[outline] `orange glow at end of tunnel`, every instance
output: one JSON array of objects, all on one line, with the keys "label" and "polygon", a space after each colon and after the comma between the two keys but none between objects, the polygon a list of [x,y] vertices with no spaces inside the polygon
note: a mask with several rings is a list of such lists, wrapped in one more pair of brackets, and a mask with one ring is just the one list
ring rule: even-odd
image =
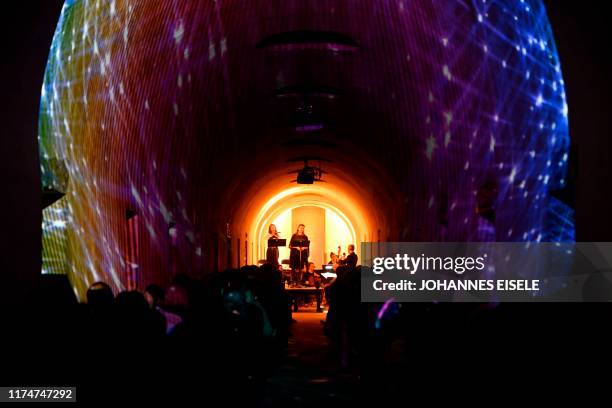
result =
[{"label": "orange glow at end of tunnel", "polygon": [[[250,238],[248,263],[256,263],[258,259],[265,258],[265,249],[267,244],[265,238],[269,224],[281,219],[284,226],[281,237],[289,240],[293,231],[286,231],[291,222],[287,220],[293,210],[305,207],[317,207],[324,210],[326,215],[325,236],[328,240],[343,246],[342,250],[346,252],[346,245],[353,244],[359,256],[361,242],[375,241],[375,235],[380,228],[380,222],[372,203],[366,203],[359,192],[346,188],[342,189],[339,183],[318,183],[310,185],[300,185],[270,186],[266,189],[260,189],[257,195],[243,205],[242,217],[235,225],[234,232]],[[329,241],[325,250],[335,249]],[[294,220],[293,224],[303,221],[299,220]]]}]

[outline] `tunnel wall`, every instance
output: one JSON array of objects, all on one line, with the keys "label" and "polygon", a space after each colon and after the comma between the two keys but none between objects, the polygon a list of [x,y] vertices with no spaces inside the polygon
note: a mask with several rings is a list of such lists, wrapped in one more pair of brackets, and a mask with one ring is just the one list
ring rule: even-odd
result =
[{"label": "tunnel wall", "polygon": [[[372,197],[385,196],[377,210],[390,221],[383,239],[432,241],[573,240],[572,210],[554,197],[564,187],[569,137],[563,78],[550,27],[542,1],[296,1],[99,1],[71,0],[65,3],[50,52],[41,96],[39,140],[43,189],[50,204],[43,212],[43,273],[67,273],[80,296],[94,280],[108,281],[116,290],[157,282],[165,285],[175,273],[201,274],[240,262],[235,221],[258,180],[285,174],[294,164],[286,161],[305,151],[333,161],[332,166],[369,190]],[[305,86],[315,87],[316,92],[298,91]],[[315,122],[300,123],[305,114]]]}]

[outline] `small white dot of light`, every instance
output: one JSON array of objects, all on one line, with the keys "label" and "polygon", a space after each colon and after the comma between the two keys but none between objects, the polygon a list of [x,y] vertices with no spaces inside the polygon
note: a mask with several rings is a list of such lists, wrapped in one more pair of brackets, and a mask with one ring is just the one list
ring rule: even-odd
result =
[{"label": "small white dot of light", "polygon": [[443,74],[446,78],[446,79],[450,81],[452,79],[452,75],[448,66],[449,65],[444,65],[443,68]]},{"label": "small white dot of light", "polygon": [[179,25],[175,28],[174,33],[174,37],[176,44],[179,44],[181,42],[184,32],[184,26],[182,21],[179,21]]},{"label": "small white dot of light", "polygon": [[547,167],[550,167],[551,165],[551,160],[547,160]]},{"label": "small white dot of light", "polygon": [[511,172],[509,178],[509,182],[512,183],[514,182],[516,175],[517,171],[516,167],[513,167],[511,170]]},{"label": "small white dot of light", "polygon": [[478,14],[478,22],[482,23],[483,22],[483,18],[482,14]]},{"label": "small white dot of light", "polygon": [[451,140],[451,132],[449,131],[448,130],[445,134],[445,138],[444,142],[446,148],[447,147]]},{"label": "small white dot of light", "polygon": [[464,166],[464,170],[468,170],[469,169],[469,165],[470,165],[469,161],[466,161],[465,165]]},{"label": "small white dot of light", "polygon": [[542,105],[543,101],[543,95],[541,94],[540,93],[536,99],[536,106],[538,106],[538,107]]},{"label": "small white dot of light", "polygon": [[215,46],[213,42],[211,41],[209,44],[209,61],[215,58],[216,54]]},{"label": "small white dot of light", "polygon": [[544,184],[548,184],[550,176],[548,175],[547,174],[544,178],[543,182]]},{"label": "small white dot of light", "polygon": [[524,190],[525,186],[526,183],[524,179],[520,184],[519,186],[522,190],[523,188]]},{"label": "small white dot of light", "polygon": [[445,119],[447,127],[449,125],[450,125],[453,119],[453,113],[449,111],[448,112],[444,112],[443,115]]},{"label": "small white dot of light", "polygon": [[442,37],[442,43],[444,47],[447,47],[448,45],[448,38],[444,37],[443,39]]},{"label": "small white dot of light", "polygon": [[506,68],[507,66],[507,64],[505,60],[503,60],[502,63],[503,68]]},{"label": "small white dot of light", "polygon": [[542,129],[544,128],[544,124],[542,122],[539,124],[539,128]]},{"label": "small white dot of light", "polygon": [[509,229],[507,235],[509,238],[512,234],[512,229]]},{"label": "small white dot of light", "polygon": [[189,47],[186,47],[184,50],[183,55],[185,60],[187,60],[189,57]]},{"label": "small white dot of light", "polygon": [[174,103],[173,106],[173,108],[175,116],[177,116],[179,112],[179,109],[177,103]]},{"label": "small white dot of light", "polygon": [[426,152],[426,156],[430,161],[432,158],[433,153],[436,148],[437,148],[437,144],[435,139],[432,134],[427,140]]}]

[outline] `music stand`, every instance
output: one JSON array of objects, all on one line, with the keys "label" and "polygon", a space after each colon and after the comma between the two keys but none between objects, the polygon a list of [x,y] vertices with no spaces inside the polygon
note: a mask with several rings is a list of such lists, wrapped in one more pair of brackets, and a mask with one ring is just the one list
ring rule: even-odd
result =
[{"label": "music stand", "polygon": [[279,239],[271,238],[269,239],[268,240],[268,247],[285,247],[286,245],[286,239]]}]

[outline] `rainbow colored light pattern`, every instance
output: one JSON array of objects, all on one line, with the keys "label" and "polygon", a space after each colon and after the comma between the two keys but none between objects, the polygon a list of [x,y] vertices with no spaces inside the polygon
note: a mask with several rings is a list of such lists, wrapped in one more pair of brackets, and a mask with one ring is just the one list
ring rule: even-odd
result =
[{"label": "rainbow colored light pattern", "polygon": [[[325,23],[333,26],[335,13],[354,14],[356,21],[372,20],[370,25],[345,29],[366,49],[379,56],[380,72],[369,72],[373,89],[381,83],[391,84],[385,104],[406,120],[417,135],[404,143],[416,152],[409,184],[421,179],[421,189],[411,208],[414,221],[404,229],[422,232],[425,239],[449,240],[568,241],[574,240],[573,211],[550,194],[565,187],[569,148],[568,113],[562,73],[551,29],[542,0],[411,0],[305,1],[187,0],[68,0],[64,5],[50,51],[41,94],[39,136],[42,188],[66,194],[43,211],[43,273],[67,273],[80,297],[92,282],[105,279],[118,291],[163,278],[162,266],[180,262],[183,267],[194,267],[206,251],[198,225],[203,225],[193,201],[192,171],[203,159],[197,155],[212,154],[213,139],[224,136],[204,125],[239,98],[241,90],[235,88],[227,61],[254,47],[257,37],[250,45],[234,40],[242,30],[259,34],[266,22],[266,12],[282,18],[277,9],[295,10],[307,7]],[[487,219],[474,212],[480,186],[488,184],[496,195],[495,220]],[[137,233],[126,222],[126,208],[133,208],[139,215]],[[444,198],[448,222],[439,224],[440,196]],[[167,229],[176,222],[184,233],[178,237]],[[148,255],[136,264],[134,257],[137,252]]]}]

